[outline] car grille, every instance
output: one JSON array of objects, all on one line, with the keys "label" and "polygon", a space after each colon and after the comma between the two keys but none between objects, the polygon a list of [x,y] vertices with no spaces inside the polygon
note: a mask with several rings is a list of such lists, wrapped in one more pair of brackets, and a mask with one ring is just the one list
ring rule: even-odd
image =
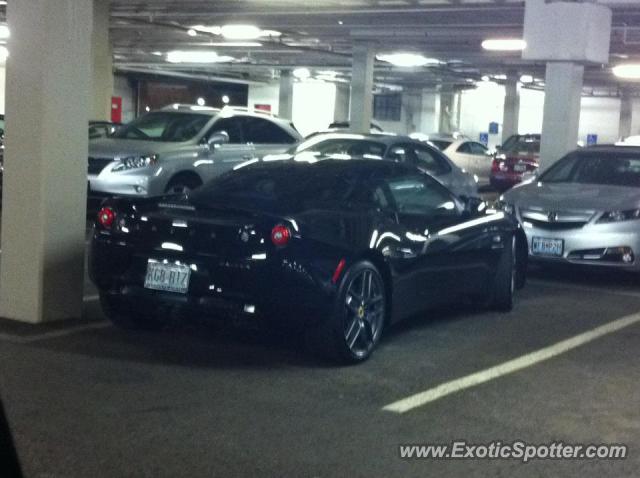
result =
[{"label": "car grille", "polygon": [[525,221],[530,222],[534,227],[545,230],[554,231],[567,230],[580,228],[584,226],[587,222],[576,222],[574,221],[570,222],[566,221],[554,222],[548,222],[530,219],[525,219]]},{"label": "car grille", "polygon": [[572,211],[568,210],[552,211],[540,209],[531,209],[521,208],[520,215],[523,221],[529,223],[535,227],[543,230],[556,231],[576,229],[581,228],[587,224],[594,213],[593,211]]},{"label": "car grille", "polygon": [[96,175],[100,173],[105,167],[113,161],[113,158],[104,158],[88,157],[88,174]]}]

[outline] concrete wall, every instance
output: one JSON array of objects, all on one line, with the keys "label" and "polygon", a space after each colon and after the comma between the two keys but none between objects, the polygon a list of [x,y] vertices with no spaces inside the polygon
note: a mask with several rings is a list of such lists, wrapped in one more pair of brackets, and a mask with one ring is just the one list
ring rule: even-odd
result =
[{"label": "concrete wall", "polygon": [[125,76],[115,75],[114,80],[114,96],[118,96],[122,97],[122,108],[123,106],[122,122],[126,123],[134,119],[136,115],[135,96],[135,92],[129,83],[129,81]]}]

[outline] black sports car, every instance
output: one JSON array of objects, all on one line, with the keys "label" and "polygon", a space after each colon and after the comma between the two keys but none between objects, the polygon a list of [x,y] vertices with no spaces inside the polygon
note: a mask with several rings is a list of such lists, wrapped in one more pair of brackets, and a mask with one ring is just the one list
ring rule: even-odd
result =
[{"label": "black sports car", "polygon": [[502,211],[487,211],[478,199],[460,200],[430,176],[407,164],[371,160],[327,160],[309,163],[292,161],[253,164],[223,175],[188,195],[138,200],[112,199],[104,204],[98,215],[90,255],[90,273],[99,290],[104,311],[118,325],[144,327],[158,326],[168,313],[220,316],[239,314],[303,327],[319,350],[341,361],[356,362],[366,359],[374,349],[386,325],[431,307],[469,297],[503,311],[512,307],[514,289],[524,284],[527,254],[525,237],[516,220]]}]

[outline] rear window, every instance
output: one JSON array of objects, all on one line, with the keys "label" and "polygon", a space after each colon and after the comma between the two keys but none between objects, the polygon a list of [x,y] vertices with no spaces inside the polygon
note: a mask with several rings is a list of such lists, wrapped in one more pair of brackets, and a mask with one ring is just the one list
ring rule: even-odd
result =
[{"label": "rear window", "polygon": [[430,139],[429,142],[436,146],[439,150],[443,151],[449,147],[452,143],[451,141]]},{"label": "rear window", "polygon": [[212,181],[192,194],[190,199],[196,204],[214,207],[218,205],[241,209],[262,211],[275,214],[292,213],[317,208],[326,208],[341,207],[359,194],[357,186],[359,180],[355,172],[332,168],[314,168],[310,171],[309,166],[254,165],[227,173]]},{"label": "rear window", "polygon": [[502,151],[504,153],[519,155],[532,155],[539,154],[541,141],[540,137],[536,136],[516,136],[510,138],[504,145]]},{"label": "rear window", "polygon": [[318,137],[314,137],[293,148],[292,154],[297,154],[301,153],[312,154],[320,158],[324,158],[334,156],[347,156],[351,158],[382,158],[386,150],[386,145],[375,141],[346,137],[342,138],[338,137],[326,138]]}]

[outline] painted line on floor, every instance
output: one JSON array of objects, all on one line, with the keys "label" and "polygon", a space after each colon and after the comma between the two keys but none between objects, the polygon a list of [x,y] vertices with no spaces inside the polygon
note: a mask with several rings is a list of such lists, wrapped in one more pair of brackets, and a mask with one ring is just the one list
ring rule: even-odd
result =
[{"label": "painted line on floor", "polygon": [[636,292],[629,290],[619,290],[613,289],[579,285],[540,279],[527,279],[527,284],[535,285],[580,291],[595,293],[601,293],[639,298],[640,298],[640,291]]},{"label": "painted line on floor", "polygon": [[102,329],[110,326],[110,322],[103,320],[101,321],[67,328],[38,334],[29,336],[20,336],[9,334],[0,333],[0,340],[18,344],[27,344],[74,334],[89,330]]},{"label": "painted line on floor", "polygon": [[578,335],[544,348],[498,365],[445,383],[394,402],[384,406],[381,410],[402,414],[440,399],[444,397],[524,369],[558,356],[606,335],[613,333],[640,322],[640,312],[613,321]]}]

